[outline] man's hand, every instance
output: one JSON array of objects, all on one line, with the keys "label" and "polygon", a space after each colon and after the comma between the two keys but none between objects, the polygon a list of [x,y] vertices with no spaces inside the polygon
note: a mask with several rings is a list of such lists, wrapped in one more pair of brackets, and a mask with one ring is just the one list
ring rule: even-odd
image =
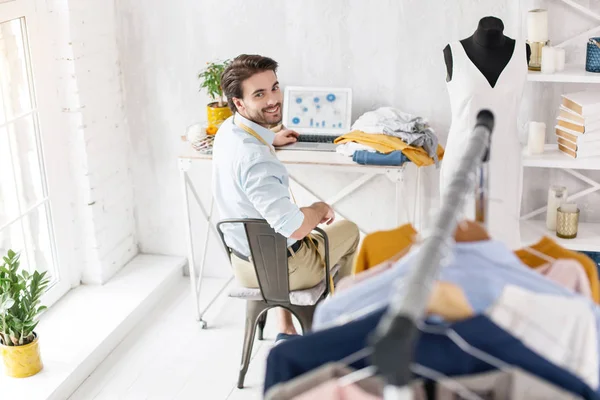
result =
[{"label": "man's hand", "polygon": [[320,224],[327,223],[325,224],[329,225],[334,222],[335,216],[335,212],[332,207],[325,203],[322,204],[325,204],[327,207],[327,212],[320,222]]},{"label": "man's hand", "polygon": [[279,147],[294,143],[296,142],[299,135],[298,133],[292,130],[284,128],[275,134],[274,141],[272,146]]}]

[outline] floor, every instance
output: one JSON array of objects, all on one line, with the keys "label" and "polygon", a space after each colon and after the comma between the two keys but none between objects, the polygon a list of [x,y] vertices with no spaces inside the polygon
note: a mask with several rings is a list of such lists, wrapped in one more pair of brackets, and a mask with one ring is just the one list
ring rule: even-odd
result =
[{"label": "floor", "polygon": [[[69,400],[168,399],[184,400],[188,399],[233,400],[262,398],[262,384],[266,358],[276,333],[273,314],[269,314],[265,331],[265,341],[255,341],[253,356],[246,378],[245,389],[236,388],[243,336],[245,302],[224,297],[215,303],[207,314],[208,328],[203,331],[195,320],[188,279],[182,276],[175,288],[141,325],[136,327],[73,394]],[[207,305],[207,299],[223,285],[223,280],[210,280],[200,302]]]}]

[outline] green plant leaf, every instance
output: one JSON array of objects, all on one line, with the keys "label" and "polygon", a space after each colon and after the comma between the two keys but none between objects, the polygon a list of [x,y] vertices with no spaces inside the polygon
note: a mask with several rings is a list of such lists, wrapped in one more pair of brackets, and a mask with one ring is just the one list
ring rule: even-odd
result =
[{"label": "green plant leaf", "polygon": [[47,289],[50,280],[46,277],[47,273],[35,271],[31,273],[20,268],[19,254],[9,250],[3,259],[3,263],[0,267],[0,338],[5,344],[10,346],[30,343],[34,339],[33,332],[37,325],[39,316],[47,307],[40,305],[40,299]]}]

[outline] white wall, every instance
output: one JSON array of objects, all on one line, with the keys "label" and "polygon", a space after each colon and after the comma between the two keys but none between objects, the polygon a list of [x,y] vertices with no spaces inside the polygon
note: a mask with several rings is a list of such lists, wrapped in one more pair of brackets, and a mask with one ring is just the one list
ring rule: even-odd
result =
[{"label": "white wall", "polygon": [[[50,0],[39,4],[38,15],[42,30],[47,35],[45,45],[51,48],[58,87],[54,104],[63,112],[68,140],[68,151],[61,156],[69,159],[71,176],[63,176],[65,187],[73,188],[74,194],[70,200],[73,216],[71,221],[58,220],[54,222],[61,229],[69,225],[74,239],[70,245],[73,255],[69,260],[61,260],[71,264],[71,284],[76,286],[80,282],[92,284],[104,283],[138,253],[135,231],[133,204],[133,184],[130,169],[130,141],[124,109],[119,60],[116,36],[116,15],[113,3],[102,0],[91,0],[84,3],[77,0]],[[51,129],[46,129],[46,142],[53,139]]]},{"label": "white wall", "polygon": [[[480,18],[491,14],[504,20],[507,35],[517,37],[520,33],[520,3],[513,0],[493,1],[399,1],[395,0],[355,1],[348,0],[260,1],[229,0],[216,2],[188,0],[174,1],[146,0],[143,7],[135,0],[117,1],[119,47],[132,148],[132,171],[135,184],[136,220],[141,251],[185,255],[184,224],[176,158],[182,146],[179,138],[187,126],[204,118],[207,98],[198,91],[197,73],[208,61],[233,57],[241,53],[256,53],[270,56],[280,62],[279,78],[283,85],[313,85],[348,86],[354,89],[353,117],[379,106],[389,105],[428,118],[444,144],[450,118],[442,50],[448,42],[469,36],[475,29]],[[340,210],[366,230],[391,228],[395,225],[389,215],[395,208],[394,187],[382,176],[369,184],[349,201],[340,203]],[[316,171],[291,169],[292,173],[311,185],[318,194],[327,195],[344,186],[353,177],[339,174],[323,174]],[[437,171],[429,168],[421,204],[426,211],[437,202]],[[196,169],[193,177],[208,204],[210,167]],[[215,254],[218,241],[212,240],[207,273],[219,274],[226,265]],[[537,207],[546,194],[541,192],[526,201],[525,207]],[[204,238],[204,225],[195,217],[197,243]],[[407,184],[406,195],[413,196],[413,181]],[[301,194],[300,203],[313,200]],[[524,130],[526,118],[519,124]]]}]

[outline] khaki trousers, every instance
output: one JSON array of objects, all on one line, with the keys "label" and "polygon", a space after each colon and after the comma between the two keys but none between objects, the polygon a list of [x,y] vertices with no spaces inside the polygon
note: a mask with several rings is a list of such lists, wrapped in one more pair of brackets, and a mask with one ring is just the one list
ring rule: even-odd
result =
[{"label": "khaki trousers", "polygon": [[[341,265],[337,277],[338,279],[350,275],[353,267],[353,260],[359,241],[359,231],[357,225],[349,221],[343,220],[323,228],[329,239],[330,268],[337,264]],[[313,245],[305,241],[295,254],[288,257],[288,266],[290,290],[306,289],[317,285],[325,276],[324,267],[321,257]],[[253,264],[249,262],[232,255],[231,260],[234,274],[240,285],[250,288],[259,288]],[[324,257],[324,238],[318,233],[311,233],[313,240],[317,245],[319,253]]]}]

